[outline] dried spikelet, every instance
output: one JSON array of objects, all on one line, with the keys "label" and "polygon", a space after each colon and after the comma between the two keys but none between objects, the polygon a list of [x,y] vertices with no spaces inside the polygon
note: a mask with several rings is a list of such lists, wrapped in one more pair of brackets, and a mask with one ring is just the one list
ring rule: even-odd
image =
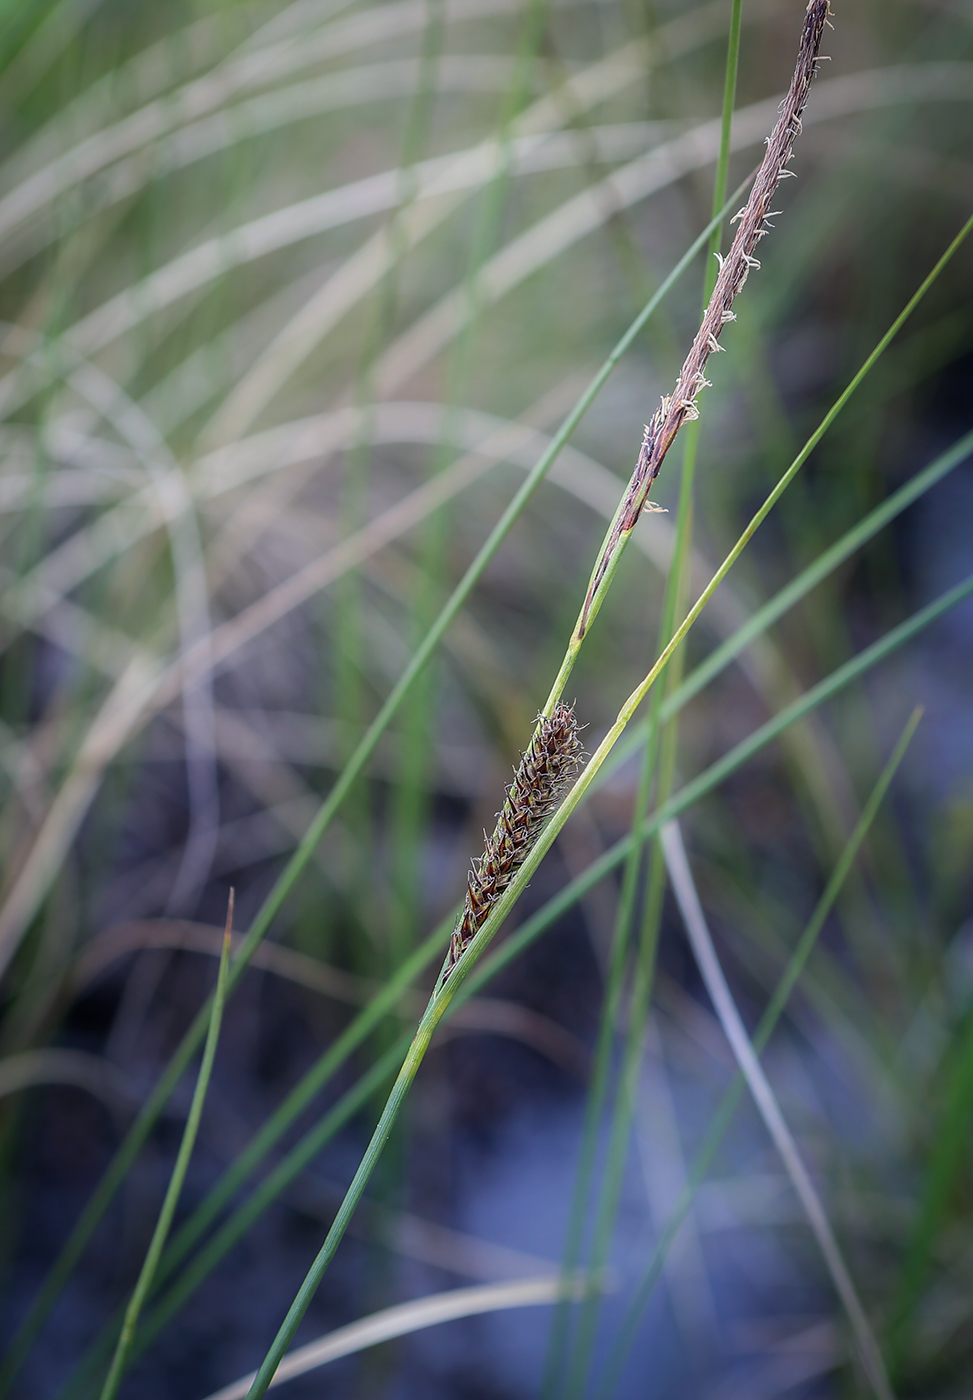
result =
[{"label": "dried spikelet", "polygon": [[730,307],[744,285],[751,270],[759,269],[760,263],[752,254],[767,231],[767,219],[777,211],[770,207],[780,181],[793,173],[785,169],[792,156],[793,143],[801,130],[801,117],[819,61],[819,49],[829,12],[829,0],[808,0],[795,71],[772,133],[766,140],[767,150],[755,176],[748,201],[730,222],[739,224],[727,256],[717,253],[719,276],[672,395],[663,397],[660,406],[645,430],[639,456],[618,517],[596,565],[579,621],[578,636],[582,636],[587,628],[594,600],[621,537],[634,528],[664,459],[681,425],[699,417],[697,397],[708,383],[703,375],[709,357],[721,349],[719,338],[724,326],[736,319]]},{"label": "dried spikelet", "polygon": [[536,731],[518,766],[492,836],[487,838],[481,859],[473,863],[463,912],[453,933],[444,976],[448,976],[457,961],[526,858],[568,781],[579,765],[582,748],[573,707],[559,702],[549,717],[539,717]]}]

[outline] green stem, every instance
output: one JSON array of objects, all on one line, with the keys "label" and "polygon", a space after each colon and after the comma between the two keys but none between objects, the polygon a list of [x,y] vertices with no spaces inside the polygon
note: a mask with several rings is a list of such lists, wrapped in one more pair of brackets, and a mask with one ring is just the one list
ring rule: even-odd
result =
[{"label": "green stem", "polygon": [[[714,216],[725,200],[730,156],[730,141],[737,83],[742,19],[742,0],[733,0],[729,30],[721,121],[721,140],[714,181],[714,191],[712,209]],[[714,287],[718,273],[717,260],[715,256],[707,261],[704,277],[704,308]],[[710,250],[711,254],[719,254],[722,226],[718,225],[712,236]]]},{"label": "green stem", "polygon": [[231,892],[218,976],[201,1065],[177,1157],[152,1238],[124,1318],[120,1335],[108,1374],[101,1392],[101,1400],[114,1400],[121,1382],[135,1335],[139,1315],[149,1293],[166,1239],[168,1235],[193,1150],[214,1061],[227,990],[233,903]]},{"label": "green stem", "polygon": [[[361,1110],[400,1068],[411,1035],[401,1036],[351,1088],[347,1090],[294,1147],[290,1149],[246,1200],[225,1220],[164,1295],[153,1306],[137,1331],[131,1353],[131,1360],[142,1354],[234,1245],[357,1112]],[[120,1324],[118,1316],[110,1321],[90,1348],[63,1390],[58,1393],[57,1400],[77,1400],[91,1392],[93,1379],[106,1361]],[[178,1235],[164,1254],[155,1281],[156,1290],[187,1251],[186,1244],[177,1258],[172,1258],[173,1247],[180,1241]],[[196,1223],[198,1213],[188,1223]]]},{"label": "green stem", "polygon": [[[467,397],[483,310],[480,274],[495,245],[512,172],[514,122],[529,96],[546,12],[546,0],[530,0],[517,50],[512,81],[504,97],[497,138],[498,168],[481,194],[468,262],[462,286],[469,308],[458,344],[450,361],[443,428],[430,479],[446,468],[453,454],[458,405]],[[403,717],[403,760],[392,802],[391,881],[399,907],[390,922],[389,953],[393,964],[407,952],[414,937],[414,923],[418,910],[419,842],[428,802],[427,786],[432,738],[435,681],[430,667],[412,688]],[[411,620],[419,644],[435,618],[437,605],[443,592],[445,547],[449,536],[449,509],[442,505],[427,523],[418,559],[418,582]]]},{"label": "green stem", "polygon": [[[639,947],[635,965],[624,1050],[610,1134],[606,1169],[594,1232],[590,1269],[596,1278],[606,1264],[620,1195],[625,1152],[631,1125],[636,1079],[652,987],[665,878],[660,852],[654,846],[651,859]],[[699,422],[694,420],[687,427],[677,518],[676,543],[670,571],[659,648],[667,642],[684,607],[693,523],[693,487],[697,456]],[[715,173],[712,212],[714,216],[725,202],[740,45],[742,0],[733,0],[725,72],[720,148]],[[601,1299],[600,1292],[586,1294],[578,1323],[569,1394],[576,1395],[583,1389],[593,1347]],[[632,825],[638,828],[645,818],[654,777],[662,695],[655,690],[648,725],[650,740],[647,744]],[[627,949],[642,865],[642,845],[635,842],[626,862],[619,908],[618,941]],[[675,768],[677,729],[670,721],[661,739],[657,803],[670,797]],[[719,260],[713,255],[705,262],[702,301],[703,315],[715,285]],[[711,255],[719,254],[723,223],[713,229],[709,250]],[[683,656],[682,652],[666,678],[670,692],[680,678],[676,669]]]},{"label": "green stem", "polygon": [[[574,1298],[569,1281],[576,1277],[584,1241],[585,1210],[593,1183],[598,1143],[597,1131],[607,1102],[614,1040],[620,1017],[632,922],[641,865],[641,845],[633,845],[624,871],[607,978],[582,1129],[581,1144],[567,1232],[562,1254],[561,1273],[564,1286],[553,1316],[541,1393],[542,1400],[555,1400],[562,1394],[570,1349],[570,1328]],[[656,725],[651,717],[648,724],[648,738],[632,820],[633,829],[639,827],[647,815],[654,773]]]},{"label": "green stem", "polygon": [[430,1042],[432,1035],[453,995],[453,980],[430,999],[373,1134],[319,1253],[300,1288],[248,1391],[247,1400],[256,1400],[265,1394],[338,1246],[369,1179],[380,1157]]},{"label": "green stem", "polygon": [[[611,1122],[601,1193],[592,1238],[589,1272],[595,1279],[606,1264],[630,1120],[632,1069],[640,1050],[654,958],[657,918],[661,905],[661,867],[653,851],[628,1014],[628,1024]],[[600,1306],[600,1290],[585,1295],[574,1330],[573,1347],[568,1344],[567,1327],[573,1303],[565,1293],[552,1326],[549,1373],[551,1384],[545,1400],[554,1400],[555,1394],[575,1395],[584,1384]],[[674,554],[669,572],[658,642],[660,650],[672,635],[676,619],[684,608],[692,517],[692,486],[693,464],[688,442],[681,479]],[[657,802],[669,795],[673,768],[672,733],[668,727],[659,745],[661,690],[652,693],[647,724],[648,736],[631,824],[634,831],[645,821],[656,773],[657,750],[662,748]],[[643,844],[634,843],[625,862],[614,940],[620,949],[619,976],[625,973],[625,956],[630,943],[643,861]],[[593,1163],[596,1143],[594,1132],[604,1106],[603,1101],[585,1124],[592,1140],[583,1142],[574,1206],[573,1235],[580,1243],[592,1174],[587,1162]],[[605,1006],[605,1055],[610,1056],[618,1020],[618,1005],[614,1006],[609,1023]],[[574,1275],[580,1260],[568,1261],[567,1251],[562,1271],[566,1281]],[[560,1373],[553,1366],[556,1357],[561,1357]],[[607,1098],[607,1064],[603,1097]],[[620,1003],[621,987],[614,1001]]]}]

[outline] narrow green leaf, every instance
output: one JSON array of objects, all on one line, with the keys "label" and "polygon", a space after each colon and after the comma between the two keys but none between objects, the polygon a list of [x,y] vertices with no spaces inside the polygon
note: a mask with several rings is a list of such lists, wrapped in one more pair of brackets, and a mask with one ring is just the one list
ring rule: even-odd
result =
[{"label": "narrow green leaf", "polygon": [[234,902],[234,895],[231,889],[216,989],[213,997],[208,1030],[202,1061],[181,1143],[151,1241],[123,1321],[120,1337],[101,1394],[101,1400],[114,1400],[127,1364],[141,1310],[148,1295],[172,1221],[192,1154],[213,1067],[228,984],[228,974]]}]

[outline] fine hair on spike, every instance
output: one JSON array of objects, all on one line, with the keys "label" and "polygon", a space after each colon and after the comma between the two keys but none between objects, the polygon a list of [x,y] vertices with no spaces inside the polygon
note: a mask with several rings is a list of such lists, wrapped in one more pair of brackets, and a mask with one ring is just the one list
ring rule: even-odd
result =
[{"label": "fine hair on spike", "polygon": [[724,257],[718,251],[719,275],[696,336],[686,358],[672,395],[665,397],[646,429],[636,465],[613,528],[603,547],[590,582],[576,635],[584,636],[595,599],[620,539],[634,529],[665,456],[682,425],[699,417],[696,398],[703,384],[703,373],[709,356],[721,348],[717,342],[724,326],[734,319],[730,309],[750,273],[761,265],[752,254],[767,230],[765,222],[774,211],[771,204],[780,181],[786,175],[794,140],[801,130],[801,115],[806,104],[829,11],[828,0],[809,0],[804,19],[796,66],[776,124],[766,140],[766,152],[755,175],[748,201],[730,222],[739,224],[729,251]]},{"label": "fine hair on spike", "polygon": [[492,835],[486,841],[482,857],[472,865],[464,908],[453,933],[443,975],[447,977],[526,858],[565,787],[580,763],[582,747],[573,706],[558,702],[549,716],[540,715],[530,744],[520,760]]}]

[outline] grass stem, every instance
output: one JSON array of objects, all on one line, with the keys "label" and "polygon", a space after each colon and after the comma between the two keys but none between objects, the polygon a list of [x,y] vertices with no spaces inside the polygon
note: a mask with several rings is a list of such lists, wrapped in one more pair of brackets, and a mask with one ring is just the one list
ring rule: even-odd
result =
[{"label": "grass stem", "polygon": [[194,1147],[214,1062],[227,990],[234,901],[232,888],[230,893],[216,990],[213,997],[204,1052],[188,1116],[174,1167],[147,1253],[125,1314],[117,1345],[99,1400],[114,1400],[121,1382],[133,1343],[140,1313],[149,1293],[170,1228]]}]

